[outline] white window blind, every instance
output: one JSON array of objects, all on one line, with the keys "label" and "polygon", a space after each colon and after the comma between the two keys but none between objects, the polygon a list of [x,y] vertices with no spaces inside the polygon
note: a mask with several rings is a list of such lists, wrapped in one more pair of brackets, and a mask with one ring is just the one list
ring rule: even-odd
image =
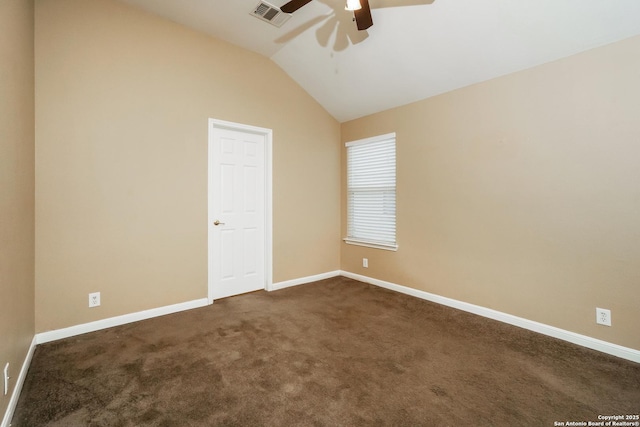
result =
[{"label": "white window blind", "polygon": [[348,226],[347,235],[344,242],[393,250],[397,250],[396,237],[396,152],[395,148],[396,142],[395,133],[385,135],[347,143]]}]

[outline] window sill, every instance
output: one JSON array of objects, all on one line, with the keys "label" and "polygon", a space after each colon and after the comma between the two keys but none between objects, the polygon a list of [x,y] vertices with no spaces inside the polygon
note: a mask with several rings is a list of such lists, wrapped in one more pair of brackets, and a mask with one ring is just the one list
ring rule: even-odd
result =
[{"label": "window sill", "polygon": [[385,243],[375,242],[350,238],[343,238],[344,242],[348,244],[367,247],[391,251],[398,251],[398,245],[396,244]]}]

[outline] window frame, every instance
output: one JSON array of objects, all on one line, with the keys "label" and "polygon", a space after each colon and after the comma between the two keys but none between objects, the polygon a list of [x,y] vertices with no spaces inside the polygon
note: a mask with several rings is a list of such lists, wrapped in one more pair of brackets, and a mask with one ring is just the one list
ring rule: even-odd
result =
[{"label": "window frame", "polygon": [[[398,251],[397,234],[397,143],[396,132],[386,134],[358,140],[345,143],[346,151],[346,177],[347,209],[347,237],[343,238],[343,241],[348,244],[386,250],[393,251]],[[389,140],[393,140],[393,154],[394,158],[393,171],[393,241],[368,239],[366,237],[350,235],[352,232],[352,216],[351,212],[352,208],[352,194],[355,189],[350,186],[350,168],[351,164],[350,159],[349,147],[358,146],[382,142]],[[371,188],[364,188],[360,187],[361,194],[367,191],[371,191]],[[386,209],[383,204],[382,209]]]}]

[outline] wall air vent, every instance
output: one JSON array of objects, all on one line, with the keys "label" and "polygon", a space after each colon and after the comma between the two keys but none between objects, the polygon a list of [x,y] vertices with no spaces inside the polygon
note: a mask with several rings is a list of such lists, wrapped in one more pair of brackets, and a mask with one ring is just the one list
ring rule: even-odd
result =
[{"label": "wall air vent", "polygon": [[278,8],[266,2],[261,1],[254,10],[251,14],[256,17],[269,23],[277,27],[281,27],[291,16],[291,15],[283,12]]}]

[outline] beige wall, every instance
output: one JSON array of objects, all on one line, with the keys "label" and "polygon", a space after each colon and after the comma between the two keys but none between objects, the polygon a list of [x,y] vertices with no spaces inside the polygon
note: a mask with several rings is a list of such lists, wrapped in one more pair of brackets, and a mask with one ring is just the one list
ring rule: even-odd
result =
[{"label": "beige wall", "polygon": [[2,0],[0,4],[0,303],[0,372],[9,361],[10,391],[5,397],[0,381],[0,420],[5,412],[18,375],[34,335],[34,51],[33,47],[34,11],[33,1],[19,0]]},{"label": "beige wall", "polygon": [[[276,282],[339,269],[340,171],[339,124],[269,59],[110,0],[37,0],[36,5],[36,257],[36,330],[41,332],[122,314],[207,297],[207,119],[214,118],[273,129],[273,218],[273,278]],[[87,294],[94,291],[101,291],[102,307],[88,309]]]},{"label": "beige wall", "polygon": [[[342,244],[341,269],[486,307],[640,350],[640,105],[640,36],[551,63],[343,124],[342,142],[397,131],[398,202],[397,229],[399,249],[396,253]],[[595,306],[612,309],[612,328],[595,325]],[[346,233],[345,192],[343,187],[342,234]],[[363,256],[369,258],[369,269],[361,268]]]}]

